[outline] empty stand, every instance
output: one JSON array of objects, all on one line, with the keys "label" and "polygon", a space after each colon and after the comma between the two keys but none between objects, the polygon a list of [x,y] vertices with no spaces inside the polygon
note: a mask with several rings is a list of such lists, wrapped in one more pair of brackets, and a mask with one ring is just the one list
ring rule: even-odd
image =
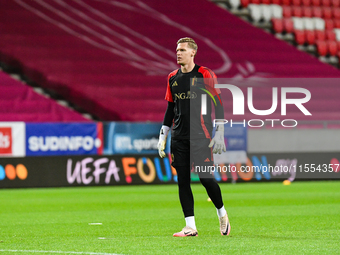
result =
[{"label": "empty stand", "polygon": [[[266,2],[262,2],[259,4],[252,2],[246,6],[249,10],[250,20],[265,23],[270,19],[272,26],[272,31],[277,34],[287,35],[280,38],[286,38],[290,41],[292,37],[286,34],[292,34],[296,45],[302,49],[313,53],[322,60],[340,66],[338,56],[340,56],[340,49],[336,46],[338,41],[340,41],[340,33],[338,32],[340,27],[340,15],[339,0],[284,0],[286,1]],[[326,41],[322,44],[320,41]]]},{"label": "empty stand", "polygon": [[[0,60],[21,70],[28,78],[44,87],[55,91],[70,101],[103,120],[150,121],[162,121],[167,104],[164,100],[167,74],[179,66],[175,64],[175,53],[176,43],[179,38],[186,36],[195,38],[199,46],[196,63],[213,69],[219,77],[255,78],[272,77],[340,77],[339,71],[300,51],[243,21],[206,0],[185,1],[175,0],[170,2],[154,0],[144,1],[107,1],[15,0],[3,2],[0,11],[0,29],[2,33],[0,43]],[[321,1],[311,0],[292,1],[288,0],[265,1],[251,0],[230,1],[233,8],[246,7],[251,13],[253,20],[259,22],[275,20],[277,32],[292,33],[299,30],[295,27],[299,25],[304,34],[304,43],[316,43],[322,36],[317,37],[315,32],[304,33],[307,27],[314,31],[321,30],[325,25],[324,19],[316,19],[318,10],[323,15]],[[327,112],[324,108],[314,119],[327,119]],[[329,108],[330,120],[338,116]],[[334,16],[336,12],[332,11],[332,22]],[[332,6],[338,2],[330,1]],[[306,10],[302,5],[310,6]],[[177,12],[181,5],[181,13]],[[41,119],[45,116],[42,112]]]},{"label": "empty stand", "polygon": [[88,121],[82,115],[58,104],[53,100],[40,95],[33,91],[33,89],[12,78],[7,74],[0,71],[0,121],[21,121],[32,122],[48,121],[52,122],[57,121]]}]

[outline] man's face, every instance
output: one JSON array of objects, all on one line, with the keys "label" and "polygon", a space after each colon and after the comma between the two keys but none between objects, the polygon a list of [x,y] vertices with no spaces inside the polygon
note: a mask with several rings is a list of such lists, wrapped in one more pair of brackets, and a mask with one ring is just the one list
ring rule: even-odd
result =
[{"label": "man's face", "polygon": [[182,65],[182,66],[187,64],[191,62],[192,60],[192,58],[195,54],[195,50],[192,49],[188,47],[188,43],[179,43],[177,46],[176,52],[177,58],[177,64]]}]

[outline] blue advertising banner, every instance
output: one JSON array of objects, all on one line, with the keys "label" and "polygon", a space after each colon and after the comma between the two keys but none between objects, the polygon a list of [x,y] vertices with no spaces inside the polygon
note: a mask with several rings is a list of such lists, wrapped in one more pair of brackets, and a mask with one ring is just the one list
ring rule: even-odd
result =
[{"label": "blue advertising banner", "polygon": [[224,127],[224,132],[226,147],[227,151],[247,151],[247,127],[242,125],[233,125],[231,128],[230,124],[225,124]]},{"label": "blue advertising banner", "polygon": [[[162,123],[138,123],[116,122],[112,122],[110,123],[104,123],[104,155],[125,154],[158,154],[157,144],[158,144],[159,133]],[[242,151],[243,155],[247,150],[247,128],[241,125],[239,127],[235,126],[230,127],[230,124],[225,124],[225,140],[227,151]],[[170,153],[170,132],[169,132],[167,145],[165,152]]]},{"label": "blue advertising banner", "polygon": [[[109,123],[104,123],[104,155],[121,154],[158,154],[158,150],[157,147],[160,129],[162,124],[160,123],[138,123],[116,122]],[[169,153],[170,142],[167,143],[166,153]],[[169,134],[168,140],[170,136]]]},{"label": "blue advertising banner", "polygon": [[222,152],[221,154],[214,154],[214,164],[234,164],[238,162],[245,163],[247,162],[247,127],[243,125],[231,125],[227,123],[224,126],[224,135],[226,148],[226,152]]},{"label": "blue advertising banner", "polygon": [[26,155],[31,156],[65,155],[82,155],[86,154],[95,155],[102,155],[103,142],[102,140],[103,132],[102,123],[26,123]]}]

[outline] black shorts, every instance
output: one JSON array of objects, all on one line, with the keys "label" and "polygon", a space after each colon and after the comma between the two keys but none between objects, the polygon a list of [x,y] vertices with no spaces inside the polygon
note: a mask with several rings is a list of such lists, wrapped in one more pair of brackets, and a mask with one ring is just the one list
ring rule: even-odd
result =
[{"label": "black shorts", "polygon": [[172,166],[176,168],[176,166],[186,166],[190,167],[193,163],[195,167],[196,166],[213,166],[213,159],[212,148],[209,148],[210,139],[193,139],[189,140],[187,139],[179,140],[175,139],[171,139],[171,148]]}]

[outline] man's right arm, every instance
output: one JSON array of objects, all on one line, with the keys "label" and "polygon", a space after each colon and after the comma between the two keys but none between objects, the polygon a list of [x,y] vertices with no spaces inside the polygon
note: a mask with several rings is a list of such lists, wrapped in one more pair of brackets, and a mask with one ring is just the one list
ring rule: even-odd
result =
[{"label": "man's right arm", "polygon": [[171,127],[173,121],[174,115],[174,109],[175,103],[171,102],[168,102],[168,104],[164,117],[163,121],[163,125],[170,127]]},{"label": "man's right arm", "polygon": [[165,149],[166,142],[167,136],[169,132],[174,116],[174,105],[176,105],[172,102],[168,102],[168,106],[164,116],[163,124],[160,131],[158,147],[159,154],[161,158],[164,158],[166,155],[164,151]]}]

